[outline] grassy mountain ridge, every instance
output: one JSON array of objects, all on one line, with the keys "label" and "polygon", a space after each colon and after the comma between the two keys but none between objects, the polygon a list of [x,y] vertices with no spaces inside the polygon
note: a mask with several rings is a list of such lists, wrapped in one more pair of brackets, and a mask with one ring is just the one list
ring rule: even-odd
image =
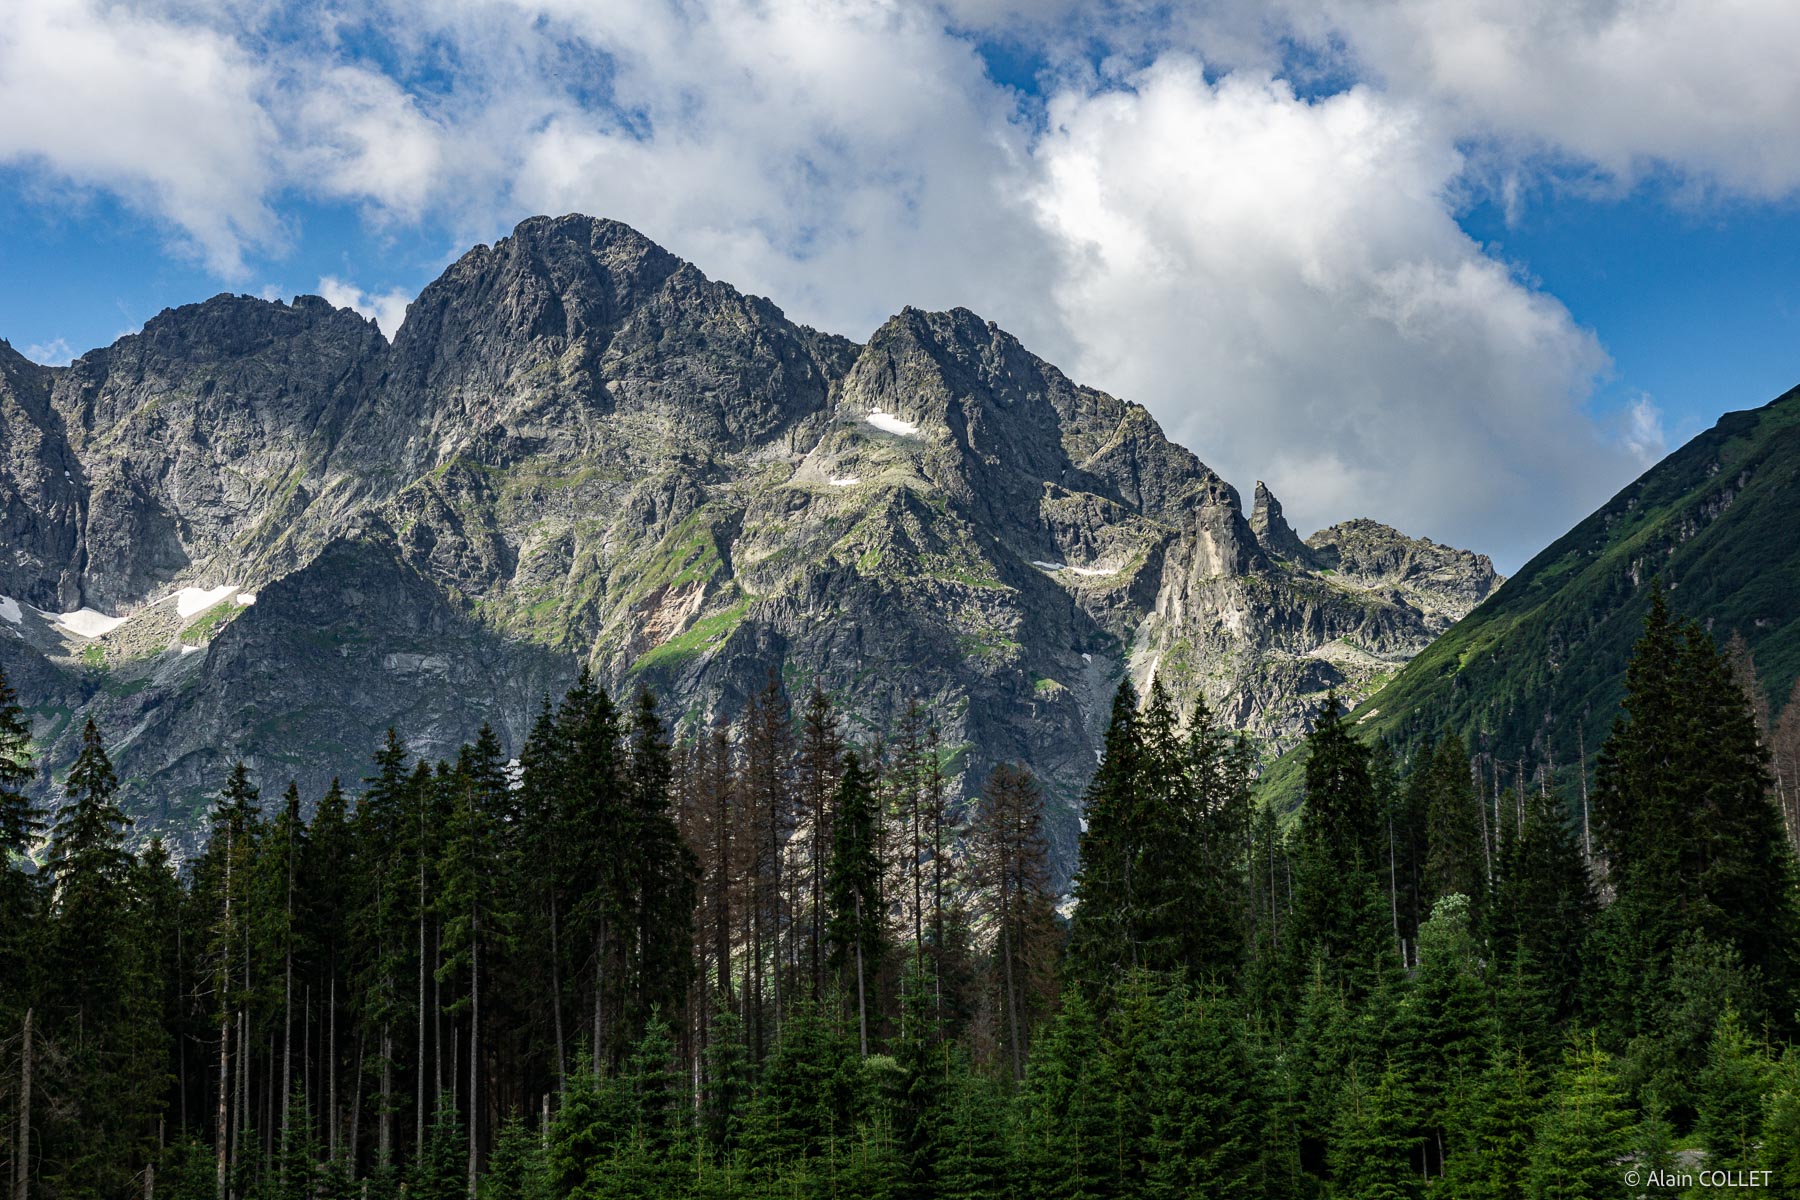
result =
[{"label": "grassy mountain ridge", "polygon": [[[1404,752],[1428,737],[1460,732],[1474,750],[1507,762],[1567,764],[1596,751],[1611,726],[1623,688],[1625,664],[1641,628],[1653,579],[1667,584],[1675,613],[1700,620],[1722,644],[1737,633],[1746,641],[1772,709],[1779,711],[1800,672],[1800,391],[1798,387],[1759,409],[1734,412],[1663,460],[1534,558],[1356,710],[1364,734],[1387,740]],[[1270,795],[1292,795],[1298,788],[1299,756],[1290,754],[1268,774],[1265,787]]]}]

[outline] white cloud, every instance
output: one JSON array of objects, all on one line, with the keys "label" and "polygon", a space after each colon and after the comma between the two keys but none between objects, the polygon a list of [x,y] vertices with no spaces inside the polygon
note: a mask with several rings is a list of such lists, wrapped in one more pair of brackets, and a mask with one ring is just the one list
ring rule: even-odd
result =
[{"label": "white cloud", "polygon": [[240,273],[245,245],[276,243],[280,225],[265,196],[274,129],[257,96],[259,68],[234,42],[201,25],[174,23],[140,15],[126,6],[99,6],[86,0],[14,0],[0,24],[0,161],[39,168],[58,181],[109,189],[146,213],[168,221],[214,270],[229,277]]},{"label": "white cloud", "polygon": [[1673,171],[1690,183],[1762,199],[1789,197],[1800,187],[1800,75],[1793,68],[1793,48],[1800,43],[1800,6],[1789,0],[1289,0],[1288,11],[1315,38],[1339,37],[1348,44],[1353,60],[1395,95],[1427,105],[1459,136],[1488,135],[1593,168],[1626,183],[1657,169]]},{"label": "white cloud", "polygon": [[1150,405],[1178,437],[1233,480],[1267,479],[1298,524],[1315,526],[1359,513],[1518,560],[1624,478],[1631,466],[1580,411],[1593,377],[1607,366],[1603,351],[1554,299],[1527,288],[1461,233],[1445,203],[1461,161],[1415,114],[1364,88],[1310,103],[1267,76],[1231,75],[1209,84],[1198,63],[1169,56],[1122,88],[1059,95],[1051,102],[1052,130],[1036,149],[1044,177],[1036,196],[1043,221],[1061,240],[1065,267],[1054,297],[1078,347],[1075,374]]},{"label": "white cloud", "polygon": [[377,294],[367,292],[353,284],[336,277],[326,276],[318,281],[318,294],[335,307],[352,309],[366,318],[375,320],[382,333],[391,341],[403,322],[406,311],[414,297],[404,289],[394,289]]},{"label": "white cloud", "polygon": [[61,366],[69,364],[74,356],[74,350],[63,337],[56,337],[45,343],[37,343],[26,346],[22,352],[26,358],[45,366]]},{"label": "white cloud", "polygon": [[422,113],[416,101],[391,79],[363,67],[341,66],[311,74],[296,115],[290,167],[295,178],[321,195],[364,200],[382,217],[417,220],[442,182],[443,132]]},{"label": "white cloud", "polygon": [[1621,436],[1622,443],[1642,465],[1648,466],[1660,460],[1667,452],[1667,442],[1661,411],[1650,396],[1641,394],[1626,406],[1624,414],[1624,430]]}]

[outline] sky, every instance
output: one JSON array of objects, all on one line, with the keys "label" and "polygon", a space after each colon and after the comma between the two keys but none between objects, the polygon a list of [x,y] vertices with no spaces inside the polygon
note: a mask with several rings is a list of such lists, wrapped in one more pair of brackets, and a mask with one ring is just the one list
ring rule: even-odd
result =
[{"label": "sky", "polygon": [[1800,6],[1783,0],[389,0],[11,0],[0,33],[0,336],[31,358],[56,365],[136,330],[160,310],[229,290],[279,299],[310,292],[373,317],[391,337],[417,292],[463,252],[537,213],[584,212],[626,221],[715,277],[775,300],[793,319],[862,340],[902,306],[973,308],[1080,381],[1136,401],[1245,494],[1265,479],[1302,533],[1357,515],[1488,554],[1508,573],[1720,413],[1763,404],[1800,381],[1800,74],[1791,70]]}]

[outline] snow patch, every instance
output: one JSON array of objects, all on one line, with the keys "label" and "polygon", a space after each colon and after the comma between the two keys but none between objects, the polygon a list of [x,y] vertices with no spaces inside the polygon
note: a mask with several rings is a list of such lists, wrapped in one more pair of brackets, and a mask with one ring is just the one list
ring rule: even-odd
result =
[{"label": "snow patch", "polygon": [[1070,567],[1069,570],[1078,575],[1089,577],[1100,576],[1109,576],[1118,574],[1118,569],[1082,567]]},{"label": "snow patch", "polygon": [[57,624],[81,637],[92,639],[102,637],[125,623],[126,618],[109,616],[86,607],[71,613],[56,614],[55,619]]},{"label": "snow patch", "polygon": [[904,420],[877,407],[866,418],[867,422],[873,426],[886,432],[900,435],[915,436],[919,433],[919,427],[915,424]]},{"label": "snow patch", "polygon": [[1091,653],[1083,652],[1081,656],[1086,663],[1092,663],[1092,657]]},{"label": "snow patch", "polygon": [[1061,563],[1032,560],[1031,565],[1047,572],[1059,572],[1066,569],[1066,565]]},{"label": "snow patch", "polygon": [[829,482],[832,486],[843,487],[858,485],[861,481],[860,477],[850,476],[844,476],[842,477],[832,477]]},{"label": "snow patch", "polygon": [[20,624],[22,620],[22,614],[19,602],[10,597],[0,595],[0,619],[15,625]]},{"label": "snow patch", "polygon": [[257,600],[257,593],[253,592],[242,592],[237,597],[237,604],[244,606],[252,606],[256,604]]},{"label": "snow patch", "polygon": [[180,589],[174,596],[179,616],[184,619],[194,616],[211,608],[223,600],[237,589],[235,585],[227,584],[216,588],[204,589],[191,587]]},{"label": "snow patch", "polygon": [[180,653],[181,657],[185,657],[191,654],[198,653],[205,648],[201,646],[184,644],[180,646]]}]

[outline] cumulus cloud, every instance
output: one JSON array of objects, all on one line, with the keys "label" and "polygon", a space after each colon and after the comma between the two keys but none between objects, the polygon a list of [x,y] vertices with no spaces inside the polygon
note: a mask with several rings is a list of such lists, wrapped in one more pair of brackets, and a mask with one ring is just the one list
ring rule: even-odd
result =
[{"label": "cumulus cloud", "polygon": [[233,277],[241,272],[244,247],[278,241],[279,222],[266,197],[274,130],[258,96],[259,65],[233,41],[200,24],[180,24],[135,12],[128,6],[99,5],[82,0],[15,0],[0,27],[0,160],[42,170],[57,182],[108,189],[147,214],[168,221],[214,270]]},{"label": "cumulus cloud", "polygon": [[1363,87],[1310,103],[1268,76],[1233,74],[1209,83],[1198,61],[1166,58],[1122,87],[1058,95],[1051,104],[1052,129],[1036,149],[1044,174],[1036,196],[1042,220],[1059,238],[1065,266],[1054,297],[1078,343],[1077,373],[1147,404],[1229,479],[1267,479],[1298,524],[1315,526],[1356,513],[1516,556],[1522,529],[1538,538],[1595,496],[1586,479],[1619,480],[1627,455],[1601,437],[1579,408],[1606,355],[1558,302],[1529,288],[1488,257],[1459,229],[1444,202],[1461,162],[1415,115]]},{"label": "cumulus cloud", "polygon": [[316,74],[306,84],[295,117],[289,167],[295,178],[323,195],[364,200],[383,219],[417,220],[443,181],[443,132],[394,80],[364,67],[337,66]]},{"label": "cumulus cloud", "polygon": [[403,322],[406,311],[414,297],[403,289],[394,289],[378,294],[371,294],[353,284],[333,276],[325,276],[318,281],[318,294],[336,307],[353,309],[364,317],[375,320],[382,333],[391,341]]},{"label": "cumulus cloud", "polygon": [[1694,186],[1764,199],[1789,197],[1800,187],[1800,77],[1792,68],[1792,48],[1800,42],[1800,6],[1787,0],[1342,0],[1288,0],[1287,9],[1298,27],[1320,41],[1341,40],[1358,66],[1395,94],[1429,106],[1459,136],[1487,135],[1603,173],[1625,185],[1649,171],[1671,171]]}]

